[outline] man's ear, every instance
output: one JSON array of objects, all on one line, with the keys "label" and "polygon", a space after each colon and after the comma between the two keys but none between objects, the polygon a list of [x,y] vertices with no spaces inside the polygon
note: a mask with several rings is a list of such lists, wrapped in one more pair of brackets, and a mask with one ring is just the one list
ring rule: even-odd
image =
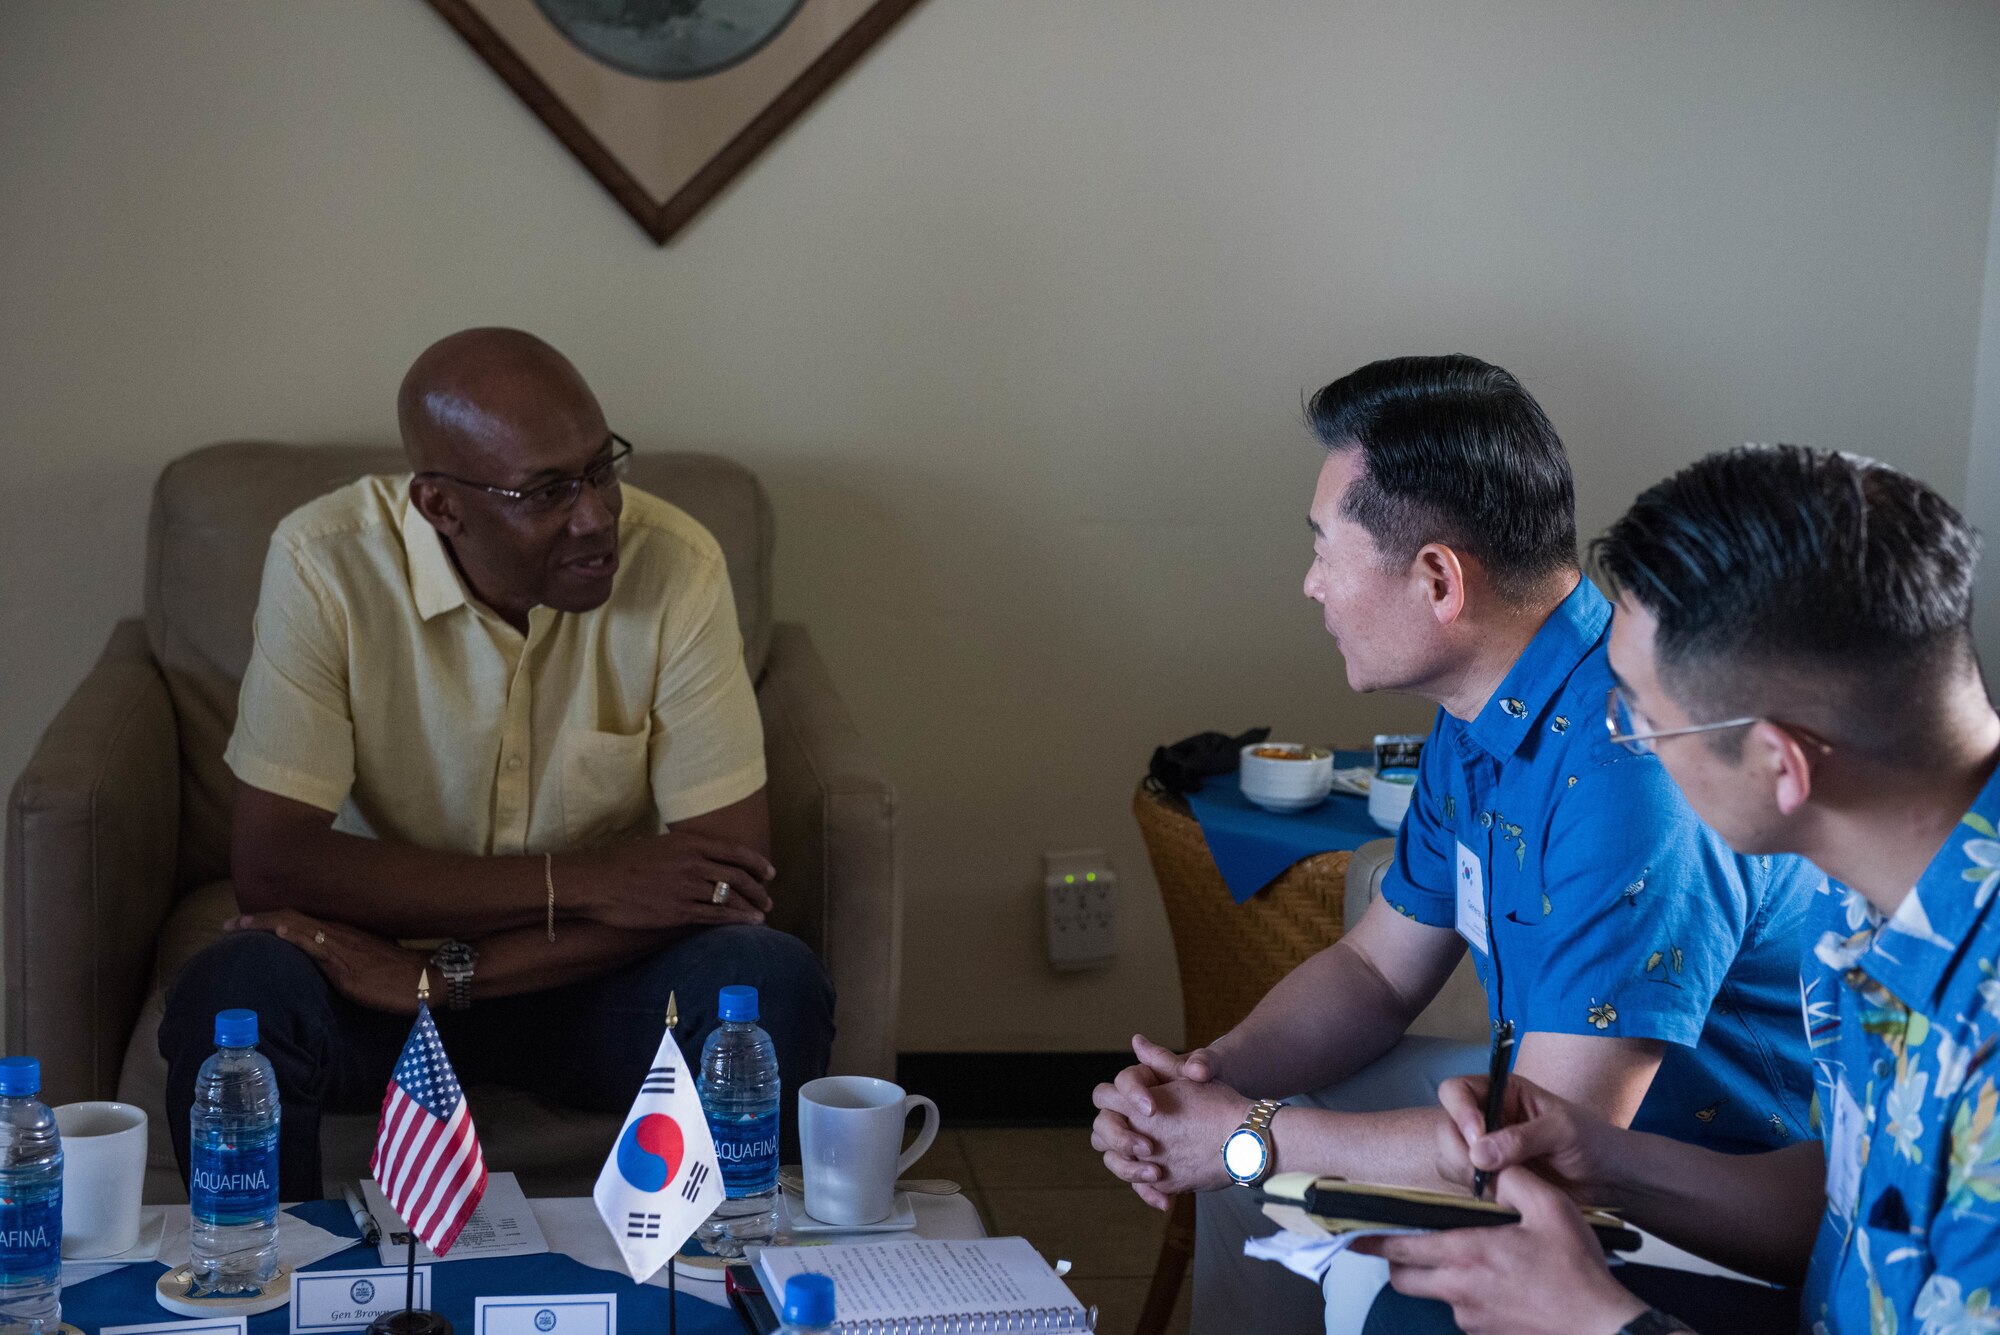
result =
[{"label": "man's ear", "polygon": [[420,514],[444,537],[456,537],[463,529],[463,524],[454,499],[446,489],[429,479],[415,478],[409,483],[412,502]]},{"label": "man's ear", "polygon": [[1774,802],[1781,815],[1792,816],[1811,798],[1815,767],[1824,749],[1772,722],[1760,720],[1750,726],[1746,742],[1747,760],[1768,780]]},{"label": "man's ear", "polygon": [[1464,611],[1466,600],[1466,573],[1457,553],[1448,546],[1432,542],[1420,549],[1412,561],[1411,572],[1439,626],[1451,626]]}]

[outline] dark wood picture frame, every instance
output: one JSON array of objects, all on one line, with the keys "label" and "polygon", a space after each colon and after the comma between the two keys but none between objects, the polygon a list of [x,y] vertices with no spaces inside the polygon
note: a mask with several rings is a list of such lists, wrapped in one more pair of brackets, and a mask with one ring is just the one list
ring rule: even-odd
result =
[{"label": "dark wood picture frame", "polygon": [[638,179],[468,0],[426,0],[544,123],[655,242],[663,246],[921,0],[877,0],[735,134],[671,198],[656,201]]}]

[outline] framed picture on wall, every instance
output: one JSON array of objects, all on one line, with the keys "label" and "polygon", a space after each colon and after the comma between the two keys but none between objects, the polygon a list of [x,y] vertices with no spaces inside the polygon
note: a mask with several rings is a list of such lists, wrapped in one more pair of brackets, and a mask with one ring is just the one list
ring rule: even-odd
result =
[{"label": "framed picture on wall", "polygon": [[427,0],[566,146],[657,243],[664,245],[915,5],[919,0]]}]

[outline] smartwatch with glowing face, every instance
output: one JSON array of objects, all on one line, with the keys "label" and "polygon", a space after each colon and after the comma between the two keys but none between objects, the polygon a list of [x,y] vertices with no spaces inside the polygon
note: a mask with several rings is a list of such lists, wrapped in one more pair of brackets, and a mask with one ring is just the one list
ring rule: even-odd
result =
[{"label": "smartwatch with glowing face", "polygon": [[1222,1150],[1224,1168],[1229,1177],[1239,1185],[1256,1187],[1270,1175],[1275,1161],[1275,1151],[1270,1129],[1273,1115],[1283,1104],[1269,1099],[1254,1103],[1244,1121],[1226,1138]]}]

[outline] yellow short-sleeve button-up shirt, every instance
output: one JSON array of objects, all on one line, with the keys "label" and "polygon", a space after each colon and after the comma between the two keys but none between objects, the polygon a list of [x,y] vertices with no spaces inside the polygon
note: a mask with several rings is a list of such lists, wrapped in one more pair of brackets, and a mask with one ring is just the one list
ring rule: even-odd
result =
[{"label": "yellow short-sleeve button-up shirt", "polygon": [[712,536],[683,511],[626,486],[619,528],[620,565],[607,603],[585,614],[535,607],[526,636],[469,596],[438,535],[408,501],[408,475],[364,478],[291,513],[274,532],[263,573],[253,647],[225,760],[239,779],[255,787],[336,813],[335,828],[439,850],[483,854],[562,851],[632,832],[652,832],[751,796],[765,783],[761,722],[748,674],[724,557]]}]

